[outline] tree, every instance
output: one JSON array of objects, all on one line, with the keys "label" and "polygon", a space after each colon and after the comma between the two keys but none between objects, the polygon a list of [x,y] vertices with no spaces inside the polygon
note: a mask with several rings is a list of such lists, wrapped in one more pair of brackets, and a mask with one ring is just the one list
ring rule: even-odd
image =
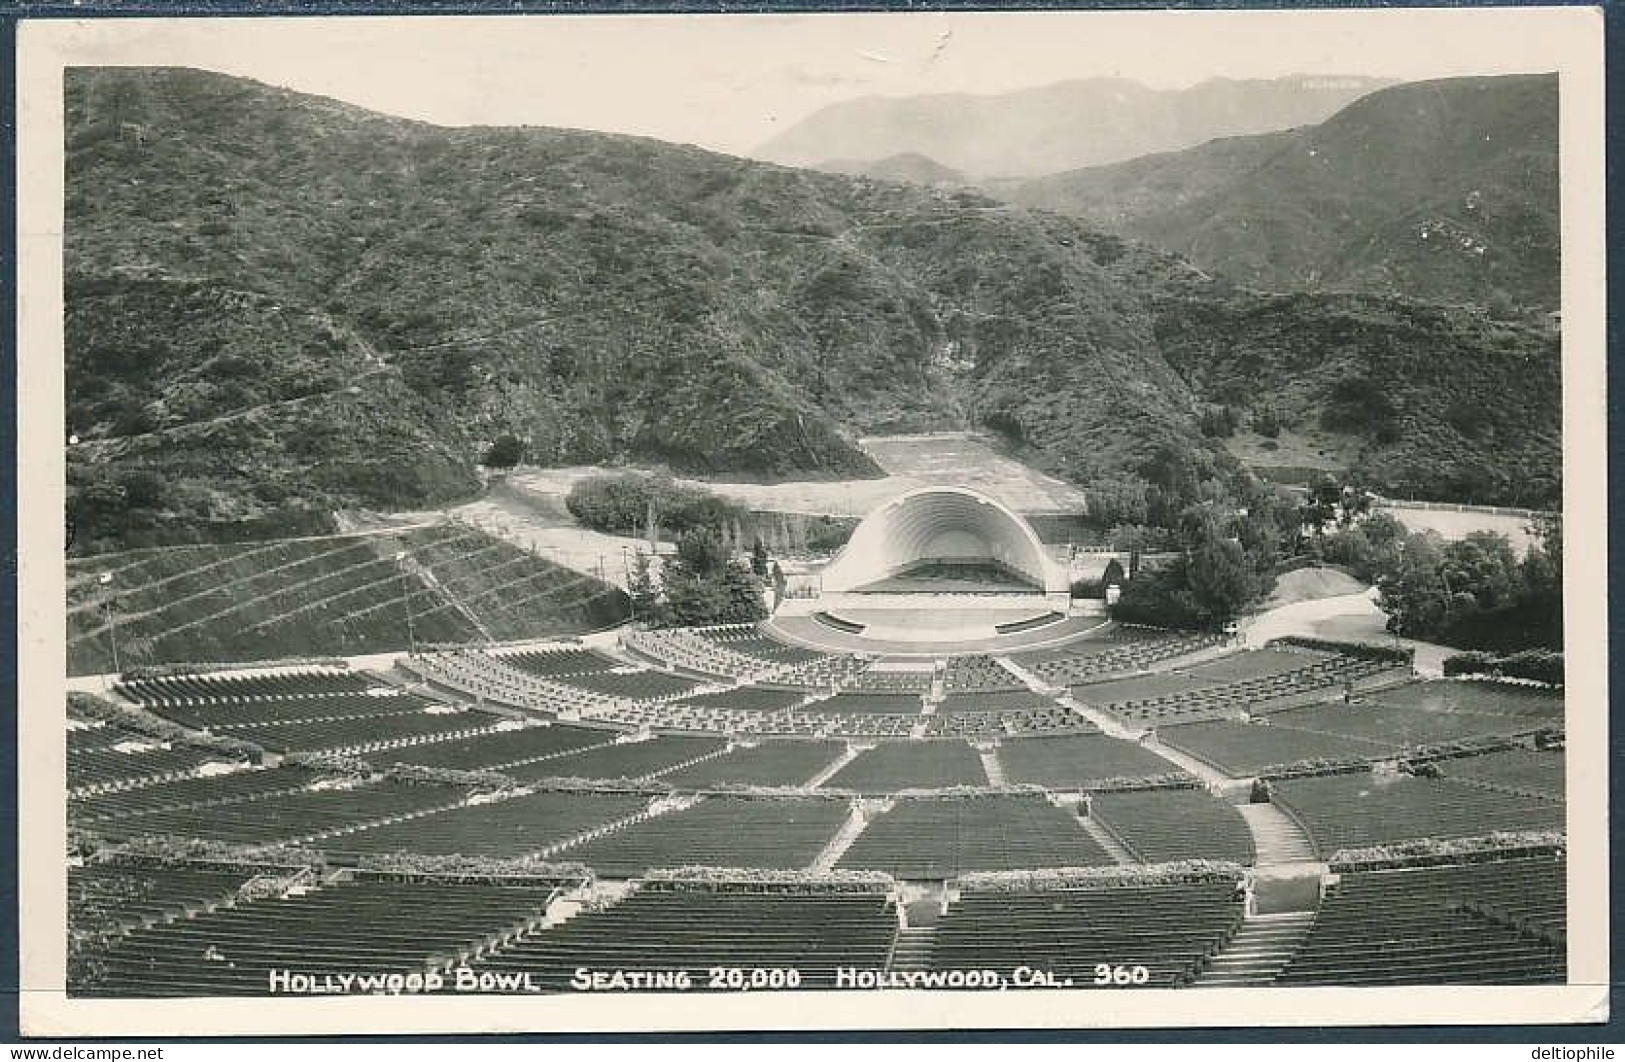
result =
[{"label": "tree", "polygon": [[482,463],[488,468],[505,469],[512,469],[520,463],[524,455],[524,443],[514,435],[505,434],[496,438],[488,449]]},{"label": "tree", "polygon": [[1189,589],[1198,605],[1208,619],[1218,621],[1229,619],[1257,597],[1259,588],[1253,567],[1238,540],[1213,536],[1209,538],[1192,552],[1188,568]]},{"label": "tree", "polygon": [[676,626],[698,626],[726,623],[752,622],[767,616],[762,583],[745,564],[732,560],[716,533],[707,527],[687,532],[679,542],[677,556],[668,561],[664,572],[665,602],[664,621]]},{"label": "tree", "polygon": [[751,557],[751,571],[760,578],[766,578],[769,574],[769,556],[767,548],[761,537],[757,536],[753,543]]}]

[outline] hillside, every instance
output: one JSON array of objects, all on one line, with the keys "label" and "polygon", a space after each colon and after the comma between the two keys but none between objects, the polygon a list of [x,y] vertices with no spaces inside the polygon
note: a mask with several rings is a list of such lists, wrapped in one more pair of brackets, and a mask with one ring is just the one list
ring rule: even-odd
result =
[{"label": "hillside", "polygon": [[[979,196],[771,166],[637,138],[552,129],[436,129],[228,77],[180,69],[69,71],[67,290],[70,509],[79,550],[329,530],[334,507],[423,508],[473,496],[476,464],[488,441],[507,431],[526,439],[533,465],[663,464],[680,474],[766,481],[879,475],[856,436],[978,427],[996,432],[1013,456],[1074,482],[1153,465],[1169,448],[1220,471],[1232,463],[1221,441],[1202,439],[1196,419],[1204,401],[1251,402],[1257,395],[1214,397],[1185,322],[1222,314],[1231,358],[1272,350],[1282,329],[1308,345],[1256,390],[1314,386],[1319,360],[1344,358],[1338,301],[1307,296],[1290,304],[1290,321],[1252,315],[1250,297],[1205,278],[1178,259],[1056,216],[1013,209]],[[1555,381],[1556,347],[1541,331],[1450,326],[1462,363],[1498,358]],[[1508,445],[1519,468],[1555,461],[1556,404],[1527,408],[1536,425],[1526,437],[1498,429],[1440,459],[1496,464]],[[1438,335],[1412,329],[1396,303],[1364,322],[1361,342],[1387,350],[1397,366],[1436,359]],[[1418,493],[1454,489],[1455,464],[1435,469]],[[1471,315],[1429,309],[1448,323]]]},{"label": "hillside", "polygon": [[1244,285],[1271,290],[1344,290],[1403,294],[1430,300],[1552,310],[1558,306],[1559,256],[1556,75],[1444,79],[1396,86],[1368,94],[1319,125],[1280,133],[1215,141],[1188,150],[1050,176],[998,192],[1014,203],[1057,210],[1156,244]]},{"label": "hillside", "polygon": [[1215,138],[1273,131],[1318,122],[1386,82],[1370,78],[1301,76],[1268,80],[1211,79],[1182,90],[1155,90],[1133,81],[1116,78],[1081,79],[996,95],[945,94],[909,97],[864,97],[827,106],[778,134],[755,152],[757,158],[790,165],[813,166],[830,159],[875,161],[913,152],[966,175],[971,181],[1024,180],[1081,167],[1109,164],[1147,154],[1188,148]]},{"label": "hillside", "polygon": [[918,153],[906,152],[874,160],[854,159],[827,160],[810,168],[824,172],[933,187],[949,187],[962,186],[968,183],[963,173]]}]

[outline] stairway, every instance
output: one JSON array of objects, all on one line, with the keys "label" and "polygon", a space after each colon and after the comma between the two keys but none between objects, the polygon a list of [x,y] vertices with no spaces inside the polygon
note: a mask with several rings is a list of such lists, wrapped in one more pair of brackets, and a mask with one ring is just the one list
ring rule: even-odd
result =
[{"label": "stairway", "polygon": [[869,746],[859,747],[848,743],[839,757],[821,771],[806,783],[806,788],[816,789],[842,769]]},{"label": "stairway", "polygon": [[998,757],[996,748],[990,747],[978,751],[990,786],[1003,787],[1007,784],[1007,780]]},{"label": "stairway", "polygon": [[1295,821],[1273,804],[1265,803],[1237,804],[1237,809],[1244,817],[1253,836],[1255,851],[1255,865],[1261,867],[1281,864],[1315,862],[1318,857],[1309,839]]},{"label": "stairway", "polygon": [[904,926],[899,929],[887,967],[890,971],[922,971],[930,969],[933,954],[936,925]]},{"label": "stairway", "polygon": [[841,857],[866,827],[868,821],[859,802],[854,802],[851,807],[848,818],[837,833],[828,843],[809,867],[810,872],[824,873],[833,869]]},{"label": "stairway", "polygon": [[1196,980],[1196,987],[1233,987],[1271,984],[1299,949],[1312,926],[1315,916],[1312,911],[1249,916],[1241,928]]},{"label": "stairway", "polygon": [[1121,842],[1095,819],[1089,816],[1081,816],[1078,820],[1080,825],[1118,864],[1129,865],[1141,862]]}]

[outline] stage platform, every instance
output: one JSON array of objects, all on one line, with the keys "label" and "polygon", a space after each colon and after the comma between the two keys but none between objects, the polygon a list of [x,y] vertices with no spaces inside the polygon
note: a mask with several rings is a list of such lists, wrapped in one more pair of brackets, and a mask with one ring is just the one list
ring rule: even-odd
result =
[{"label": "stage platform", "polygon": [[[999,633],[995,625],[978,622],[972,625],[947,620],[942,611],[918,608],[907,611],[922,622],[900,627],[895,616],[886,617],[894,622],[882,625],[864,623],[865,613],[858,609],[824,614],[863,629],[854,631],[833,626],[814,615],[820,608],[797,613],[782,611],[761,625],[764,632],[789,643],[830,652],[855,653],[905,658],[926,658],[983,653],[995,655],[1064,645],[1087,637],[1089,633],[1106,627],[1110,622],[1104,614],[1063,615],[1053,621],[1010,633]],[[1011,616],[1012,620],[1043,615],[1042,608],[1030,608]]]}]

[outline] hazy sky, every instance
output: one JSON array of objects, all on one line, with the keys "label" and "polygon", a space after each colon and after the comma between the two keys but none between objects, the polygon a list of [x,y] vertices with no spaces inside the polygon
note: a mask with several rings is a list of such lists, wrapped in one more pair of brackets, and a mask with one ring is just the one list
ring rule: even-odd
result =
[{"label": "hazy sky", "polygon": [[1073,78],[1120,75],[1156,87],[1181,87],[1212,77],[1253,78],[1295,74],[1363,74],[1406,80],[1471,73],[1550,69],[1516,10],[1456,12],[936,13],[853,15],[628,16],[182,20],[102,20],[80,24],[71,32],[71,62],[188,66],[219,70],[440,124],[539,124],[636,133],[742,155],[821,106],[862,95],[1008,91]]}]

